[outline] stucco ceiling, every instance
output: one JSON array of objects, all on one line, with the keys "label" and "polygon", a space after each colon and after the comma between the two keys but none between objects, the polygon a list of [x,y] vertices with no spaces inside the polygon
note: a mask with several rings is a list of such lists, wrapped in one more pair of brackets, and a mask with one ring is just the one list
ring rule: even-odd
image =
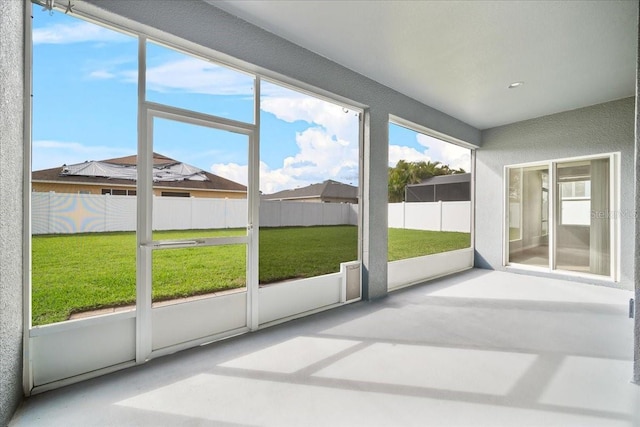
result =
[{"label": "stucco ceiling", "polygon": [[[362,1],[302,1],[268,0],[223,1],[205,0],[215,6],[478,128],[482,129],[635,95],[638,5],[636,1]],[[523,80],[524,86],[508,90],[509,83]]]}]

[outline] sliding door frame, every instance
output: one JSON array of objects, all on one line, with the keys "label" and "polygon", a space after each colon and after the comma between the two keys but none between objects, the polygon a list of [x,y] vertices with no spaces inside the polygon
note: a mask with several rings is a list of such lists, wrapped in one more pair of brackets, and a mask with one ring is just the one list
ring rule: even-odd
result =
[{"label": "sliding door frame", "polygon": [[[508,165],[504,165],[503,178],[503,263],[504,267],[513,267],[526,270],[551,272],[566,275],[618,282],[620,273],[620,152],[598,154]],[[606,276],[596,274],[557,269],[556,245],[557,246],[558,205],[557,188],[558,183],[557,172],[558,164],[590,160],[609,159],[609,211],[601,214],[608,215],[609,221],[610,253],[610,275]],[[510,170],[514,169],[540,166],[547,166],[549,173],[549,209],[548,216],[549,262],[547,268],[511,262],[509,251],[510,240],[509,225],[509,184]]]}]

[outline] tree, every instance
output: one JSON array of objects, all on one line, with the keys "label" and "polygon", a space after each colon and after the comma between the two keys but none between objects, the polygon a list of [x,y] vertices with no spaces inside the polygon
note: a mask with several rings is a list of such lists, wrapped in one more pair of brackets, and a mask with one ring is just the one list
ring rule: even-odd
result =
[{"label": "tree", "polygon": [[444,165],[437,161],[435,162],[428,161],[410,162],[403,160],[399,160],[395,167],[389,167],[388,194],[388,199],[389,203],[395,203],[405,201],[405,189],[408,184],[416,184],[428,178],[435,176],[465,173],[464,169],[451,169],[448,165]]}]

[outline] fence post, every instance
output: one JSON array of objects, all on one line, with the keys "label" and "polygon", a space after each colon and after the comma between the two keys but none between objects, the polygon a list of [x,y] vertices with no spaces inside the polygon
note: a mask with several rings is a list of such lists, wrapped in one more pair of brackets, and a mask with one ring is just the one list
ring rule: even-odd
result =
[{"label": "fence post", "polygon": [[223,228],[228,228],[228,219],[227,221],[228,215],[228,197],[225,197],[224,200],[223,204],[224,210],[224,219]]},{"label": "fence post", "polygon": [[194,204],[195,202],[195,198],[194,196],[190,196],[190,220],[189,229],[194,229],[194,222],[195,208]]},{"label": "fence post", "polygon": [[404,201],[402,201],[402,229],[405,229],[406,227],[406,202]]},{"label": "fence post", "polygon": [[108,204],[110,199],[108,198],[106,194],[102,196],[104,201],[104,208],[103,206],[104,211],[103,220],[104,220],[103,229],[104,232],[111,231],[113,231],[109,229],[109,223],[110,223],[108,215],[109,215],[109,208]]},{"label": "fence post", "polygon": [[48,205],[47,226],[47,234],[51,234],[52,232],[53,216],[52,201],[53,195],[56,193],[53,191],[49,191],[48,194],[48,200],[47,207]]},{"label": "fence post", "polygon": [[443,203],[440,199],[438,202],[439,208],[439,231],[443,231]]}]

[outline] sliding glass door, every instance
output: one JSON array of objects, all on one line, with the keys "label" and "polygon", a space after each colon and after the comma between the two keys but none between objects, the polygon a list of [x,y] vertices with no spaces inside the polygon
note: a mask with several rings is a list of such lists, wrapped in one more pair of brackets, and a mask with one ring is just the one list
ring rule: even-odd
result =
[{"label": "sliding glass door", "polygon": [[548,196],[549,168],[545,166],[538,166],[513,168],[509,170],[509,261],[517,263],[545,267],[549,265],[548,212],[549,207]]},{"label": "sliding glass door", "polygon": [[505,171],[507,194],[505,233],[507,237],[506,263],[545,268],[615,278],[614,250],[617,239],[614,213],[617,202],[615,188],[615,163],[616,155],[611,155],[565,161],[552,161],[542,164],[507,167]]}]

